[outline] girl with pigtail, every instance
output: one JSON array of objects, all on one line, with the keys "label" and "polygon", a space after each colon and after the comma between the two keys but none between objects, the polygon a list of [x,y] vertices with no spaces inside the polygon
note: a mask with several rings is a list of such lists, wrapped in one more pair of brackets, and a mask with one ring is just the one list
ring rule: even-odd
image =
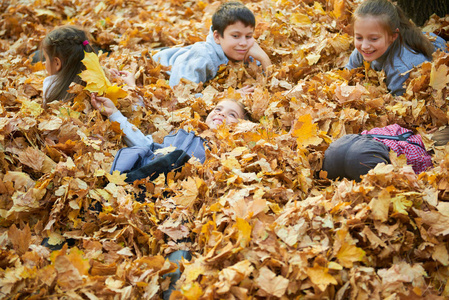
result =
[{"label": "girl with pigtail", "polygon": [[439,49],[447,51],[446,41],[440,37],[432,34],[433,43],[409,20],[400,8],[388,0],[366,0],[357,8],[353,15],[354,37],[354,42],[355,48],[350,57],[346,68],[351,69],[363,66],[364,61],[369,62],[375,71],[385,70],[387,87],[392,95],[401,95],[405,92],[404,83],[408,77],[408,71],[426,61],[431,61],[433,52]]},{"label": "girl with pigtail", "polygon": [[74,82],[79,84],[83,83],[79,75],[85,68],[82,62],[84,58],[84,52],[94,52],[90,44],[89,40],[85,31],[75,26],[69,25],[65,25],[57,28],[48,33],[42,42],[41,47],[41,52],[44,56],[46,69],[49,76],[44,79],[43,90],[44,106],[48,103],[57,100],[67,101],[73,97],[68,91],[70,84]]},{"label": "girl with pigtail", "polygon": [[[86,85],[78,75],[86,68],[82,62],[85,52],[96,52],[89,41],[87,33],[83,30],[73,25],[66,25],[57,28],[47,34],[41,45],[41,53],[45,58],[46,69],[49,76],[44,79],[43,88],[44,108],[47,103],[57,100],[65,101],[70,100],[75,96],[68,92],[69,87],[72,82],[79,84]],[[112,76],[121,77],[124,83],[130,86],[135,86],[135,80],[133,75],[127,71],[119,71],[115,69],[108,70]]]}]

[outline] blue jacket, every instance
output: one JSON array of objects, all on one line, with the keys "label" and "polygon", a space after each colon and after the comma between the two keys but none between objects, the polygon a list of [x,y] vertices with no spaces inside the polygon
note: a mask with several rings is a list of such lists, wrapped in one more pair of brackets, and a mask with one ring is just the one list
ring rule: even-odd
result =
[{"label": "blue jacket", "polygon": [[126,172],[144,166],[159,155],[162,155],[153,153],[160,149],[172,146],[184,151],[191,157],[195,157],[203,164],[206,156],[205,151],[205,145],[206,141],[192,132],[187,132],[181,128],[175,133],[166,136],[161,144],[155,143],[150,135],[145,136],[141,131],[128,121],[126,117],[122,115],[120,111],[118,111],[109,117],[110,121],[118,121],[124,134],[125,143],[130,147],[120,149],[115,158],[111,169],[111,173],[116,170],[122,172]]},{"label": "blue jacket", "polygon": [[221,46],[214,41],[213,32],[211,28],[205,42],[198,42],[192,45],[176,48],[177,47],[162,50],[153,56],[154,60],[165,66],[171,66],[169,85],[173,87],[178,84],[181,78],[184,78],[197,83],[204,82],[212,79],[217,75],[220,65],[227,64],[229,60],[226,56],[221,47]]},{"label": "blue jacket", "polygon": [[166,136],[162,144],[153,143],[151,147],[144,147],[138,146],[128,147],[120,149],[116,155],[111,169],[111,173],[116,170],[127,173],[130,171],[135,170],[146,165],[153,160],[164,154],[155,154],[156,150],[172,146],[184,151],[191,157],[195,157],[203,164],[206,156],[205,151],[205,140],[197,136],[192,132],[187,132],[180,128],[176,133]]},{"label": "blue jacket", "polygon": [[[415,53],[406,47],[403,46],[400,57],[398,52],[394,54],[393,62],[393,66],[385,61],[389,51],[388,49],[385,54],[378,59],[371,62],[371,68],[377,71],[385,70],[386,78],[386,84],[391,94],[396,95],[402,95],[406,90],[403,86],[409,75],[408,73],[403,75],[402,74],[423,63],[430,60],[426,56],[421,53]],[[351,69],[363,66],[363,57],[356,48],[354,49],[345,68]],[[445,40],[437,36],[436,40],[434,43],[435,50],[440,49],[447,52],[447,48]],[[436,35],[432,34],[430,35],[436,36]]]}]

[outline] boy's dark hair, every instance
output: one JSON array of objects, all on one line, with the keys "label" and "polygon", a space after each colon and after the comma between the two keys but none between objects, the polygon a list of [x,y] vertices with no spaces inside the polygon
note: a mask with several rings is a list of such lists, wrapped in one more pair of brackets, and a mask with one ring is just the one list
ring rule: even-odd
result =
[{"label": "boy's dark hair", "polygon": [[383,26],[387,31],[390,36],[394,35],[399,28],[398,37],[390,47],[392,51],[390,51],[386,59],[389,64],[393,66],[393,54],[397,51],[399,51],[399,56],[402,50],[401,46],[405,46],[415,53],[423,53],[427,58],[431,58],[434,48],[434,47],[427,37],[425,37],[418,27],[413,24],[407,17],[400,7],[399,7],[388,0],[366,0],[355,10],[353,17],[353,22],[359,17],[373,16],[379,18]]},{"label": "boy's dark hair", "polygon": [[56,57],[60,59],[62,66],[60,70],[56,75],[56,80],[54,80],[44,96],[45,102],[44,104],[57,100],[68,100],[74,96],[70,94],[67,91],[72,82],[82,84],[82,80],[78,75],[85,69],[84,64],[81,62],[84,58],[84,52],[94,52],[94,51],[89,43],[88,37],[85,31],[75,26],[69,25],[59,27],[48,33],[42,42],[41,47],[41,55],[45,52],[50,60]]},{"label": "boy's dark hair", "polygon": [[251,10],[246,7],[245,5],[240,2],[226,2],[221,5],[214,14],[212,18],[212,31],[217,31],[221,37],[228,26],[234,24],[239,21],[241,22],[246,26],[250,26],[254,28],[256,23],[255,17]]}]

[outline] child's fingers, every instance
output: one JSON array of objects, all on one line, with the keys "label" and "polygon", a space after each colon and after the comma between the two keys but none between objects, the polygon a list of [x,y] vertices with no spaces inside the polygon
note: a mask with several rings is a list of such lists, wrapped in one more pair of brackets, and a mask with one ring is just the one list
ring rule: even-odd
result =
[{"label": "child's fingers", "polygon": [[120,76],[120,71],[119,71],[116,69],[110,69],[109,71],[112,76],[116,77]]}]

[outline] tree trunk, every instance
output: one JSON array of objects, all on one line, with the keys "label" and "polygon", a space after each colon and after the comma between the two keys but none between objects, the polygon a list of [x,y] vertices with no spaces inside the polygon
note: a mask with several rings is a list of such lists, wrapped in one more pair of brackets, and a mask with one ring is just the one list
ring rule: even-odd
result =
[{"label": "tree trunk", "polygon": [[449,14],[449,0],[397,0],[397,4],[405,13],[416,25],[421,27],[430,17],[434,13],[440,17],[444,17]]}]

